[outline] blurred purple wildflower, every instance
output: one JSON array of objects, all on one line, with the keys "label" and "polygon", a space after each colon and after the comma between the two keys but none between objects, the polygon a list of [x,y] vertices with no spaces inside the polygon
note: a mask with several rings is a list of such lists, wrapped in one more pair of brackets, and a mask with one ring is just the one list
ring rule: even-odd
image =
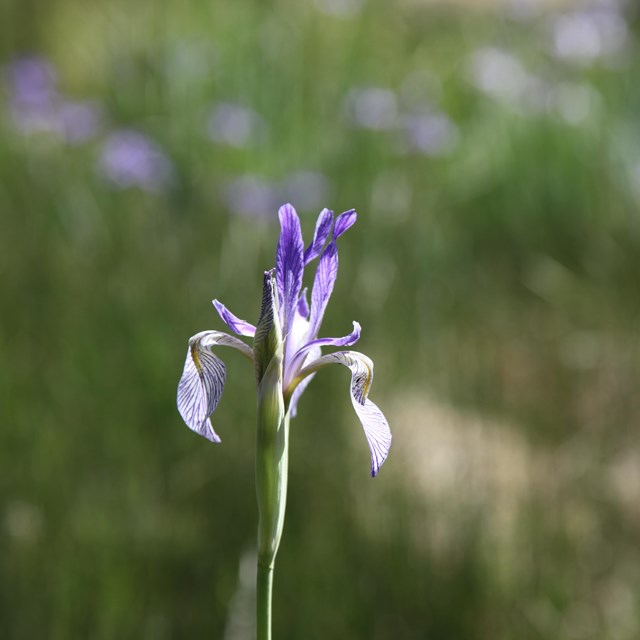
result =
[{"label": "blurred purple wildflower", "polygon": [[13,123],[16,128],[24,132],[34,132],[38,131],[49,132],[58,130],[57,105],[58,98],[57,87],[57,78],[55,70],[49,62],[39,57],[26,57],[14,60],[6,65],[3,73],[7,95],[10,115]]},{"label": "blurred purple wildflower", "polygon": [[4,69],[4,77],[10,101],[17,107],[28,108],[42,108],[52,106],[57,98],[57,75],[52,64],[40,57],[26,57],[17,59],[7,64]]},{"label": "blurred purple wildflower", "polygon": [[98,162],[98,172],[117,188],[122,189],[133,187],[137,187],[150,192],[157,192],[162,190],[170,184],[173,178],[173,166],[168,157],[153,140],[141,133],[133,130],[119,130],[109,135],[104,144]]},{"label": "blurred purple wildflower", "polygon": [[10,116],[14,126],[23,133],[36,133],[40,132],[57,134],[64,142],[71,144],[82,143],[95,136],[100,128],[101,114],[99,106],[94,101],[75,101],[66,99],[57,89],[57,75],[52,64],[44,59],[37,57],[26,57],[11,62],[3,69]]}]

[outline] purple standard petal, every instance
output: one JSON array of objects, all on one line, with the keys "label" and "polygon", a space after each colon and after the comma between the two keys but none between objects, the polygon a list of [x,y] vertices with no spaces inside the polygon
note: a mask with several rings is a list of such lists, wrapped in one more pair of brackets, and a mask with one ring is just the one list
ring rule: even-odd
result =
[{"label": "purple standard petal", "polygon": [[253,337],[256,330],[255,326],[237,317],[231,312],[221,303],[216,298],[212,302],[216,310],[222,319],[232,331],[239,335]]},{"label": "purple standard petal", "polygon": [[342,364],[351,370],[351,400],[362,426],[370,449],[371,459],[371,475],[376,476],[388,455],[392,440],[390,429],[386,419],[378,407],[367,398],[373,379],[373,362],[366,356],[358,352],[350,351],[343,351],[323,356],[312,362],[300,372],[299,378],[303,380],[325,366],[334,363]]},{"label": "purple standard petal", "polygon": [[214,345],[229,346],[239,350],[252,361],[253,355],[251,349],[238,339],[216,331],[204,331],[190,338],[184,369],[178,386],[177,401],[178,411],[189,428],[211,441],[219,443],[220,439],[214,430],[210,418],[218,404],[223,391],[226,373],[224,363],[212,353],[211,349]]},{"label": "purple standard petal", "polygon": [[281,227],[281,232],[277,248],[276,261],[276,278],[281,306],[281,315],[283,327],[283,335],[287,335],[291,327],[301,288],[304,267],[303,258],[304,248],[299,218],[297,213],[292,205],[286,204],[279,209],[279,216]]},{"label": "purple standard petal", "polygon": [[304,262],[305,266],[314,259],[319,256],[330,234],[333,221],[333,212],[325,208],[321,212],[318,217],[314,233],[313,240],[304,252]]},{"label": "purple standard petal", "polygon": [[334,229],[333,235],[333,239],[335,240],[350,228],[356,222],[357,218],[357,214],[355,210],[351,209],[342,213],[337,217]]},{"label": "purple standard petal", "polygon": [[310,315],[310,325],[308,334],[308,338],[312,339],[316,337],[327,305],[334,287],[338,269],[338,259],[337,246],[334,240],[331,241],[320,258],[315,277],[312,291]]}]

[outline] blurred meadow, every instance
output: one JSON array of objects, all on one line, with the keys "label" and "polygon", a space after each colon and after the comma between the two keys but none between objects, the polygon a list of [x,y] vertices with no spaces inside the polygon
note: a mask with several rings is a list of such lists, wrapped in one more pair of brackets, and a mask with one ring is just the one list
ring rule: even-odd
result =
[{"label": "blurred meadow", "polygon": [[345,335],[356,318],[364,328],[358,347],[377,364],[372,397],[387,415],[395,439],[389,457],[378,478],[370,479],[367,447],[348,395],[348,372],[321,372],[305,394],[293,425],[288,513],[275,577],[274,634],[278,640],[356,639],[393,640],[636,640],[640,635],[640,157],[638,5],[610,0],[557,4],[527,0],[434,4],[417,0],[295,0],[157,1],[2,0],[0,12],[0,637],[11,640],[252,639],[253,551],[257,515],[253,482],[255,424],[253,373],[234,351],[224,350],[228,385],[213,419],[224,444],[215,447],[186,429],[175,409],[175,392],[190,334],[223,327],[209,301],[216,296],[247,321],[257,320],[263,271],[274,264],[278,205],[290,200],[299,211],[307,240],[319,209],[358,209],[359,221],[340,241],[340,273],[321,334]]}]

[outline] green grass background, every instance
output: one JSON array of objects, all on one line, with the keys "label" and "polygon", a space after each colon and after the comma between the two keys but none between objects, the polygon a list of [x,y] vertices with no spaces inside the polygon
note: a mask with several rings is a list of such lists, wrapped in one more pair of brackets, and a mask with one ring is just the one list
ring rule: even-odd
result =
[{"label": "green grass background", "polygon": [[[104,132],[85,144],[69,147],[53,136],[15,132],[3,105],[0,138],[0,637],[15,640],[234,638],[228,628],[241,557],[252,549],[255,535],[253,374],[237,354],[225,351],[228,383],[214,421],[224,443],[216,447],[188,432],[175,410],[175,391],[189,335],[221,325],[209,302],[216,296],[242,317],[256,321],[262,272],[273,264],[278,231],[276,212],[260,221],[231,212],[222,194],[230,179],[248,173],[279,182],[298,169],[323,172],[330,185],[326,207],[359,210],[359,223],[340,240],[340,274],[322,333],[343,336],[356,318],[364,326],[360,348],[377,363],[372,397],[388,416],[395,440],[379,478],[369,479],[367,449],[348,399],[348,373],[323,371],[306,393],[292,427],[289,509],[276,572],[274,638],[285,639],[508,640],[631,640],[640,634],[639,284],[640,274],[638,64],[633,6],[629,10],[629,49],[622,64],[579,66],[550,56],[549,13],[518,21],[507,9],[479,10],[370,0],[351,17],[337,17],[301,0],[142,2],[55,0],[45,3],[6,0],[0,4],[0,61],[33,52],[54,62],[66,95],[99,100],[106,115]],[[400,91],[409,73],[426,70],[439,88],[429,99],[457,125],[458,145],[442,157],[398,153],[396,132],[355,129],[344,114],[344,99],[354,87],[378,86]],[[586,120],[574,126],[548,113],[528,113],[478,92],[469,81],[468,57],[487,45],[511,50],[531,72],[551,83],[588,83],[600,97]],[[107,130],[130,126],[154,138],[173,161],[176,180],[166,191],[114,190],[94,168]],[[247,104],[263,116],[268,132],[262,144],[236,149],[206,140],[204,125],[209,105],[222,100]],[[304,234],[310,237],[318,210],[300,210]]]}]

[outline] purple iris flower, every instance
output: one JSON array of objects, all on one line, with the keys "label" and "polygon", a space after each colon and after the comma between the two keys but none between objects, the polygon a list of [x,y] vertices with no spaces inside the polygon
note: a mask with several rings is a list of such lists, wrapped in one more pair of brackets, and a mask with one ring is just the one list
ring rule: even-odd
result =
[{"label": "purple iris flower", "polygon": [[[386,419],[379,409],[368,397],[373,377],[373,363],[367,356],[355,351],[339,351],[322,356],[321,347],[347,347],[356,343],[360,336],[361,326],[353,321],[353,331],[346,336],[335,338],[318,338],[321,323],[335,283],[338,267],[337,239],[356,222],[357,214],[353,209],[345,212],[335,218],[332,211],[324,208],[319,215],[311,243],[304,248],[299,217],[292,205],[288,204],[279,209],[281,232],[277,248],[275,269],[265,273],[263,308],[272,308],[282,340],[282,362],[280,378],[277,383],[286,414],[296,416],[297,405],[303,392],[317,371],[332,363],[342,364],[351,370],[351,401],[364,430],[371,454],[371,475],[375,477],[386,458],[391,444],[391,433]],[[254,325],[234,315],[217,299],[212,303],[222,319],[235,334],[255,339],[256,351],[240,339],[218,331],[203,331],[190,338],[184,370],[178,386],[178,409],[186,424],[193,430],[213,442],[221,442],[214,430],[210,418],[220,399],[225,381],[225,366],[210,349],[215,346],[229,346],[237,349],[252,361],[258,360],[258,343],[264,339]],[[318,263],[309,301],[303,285],[303,275],[306,266],[317,259]],[[256,361],[256,370],[260,370],[261,364]]]}]

